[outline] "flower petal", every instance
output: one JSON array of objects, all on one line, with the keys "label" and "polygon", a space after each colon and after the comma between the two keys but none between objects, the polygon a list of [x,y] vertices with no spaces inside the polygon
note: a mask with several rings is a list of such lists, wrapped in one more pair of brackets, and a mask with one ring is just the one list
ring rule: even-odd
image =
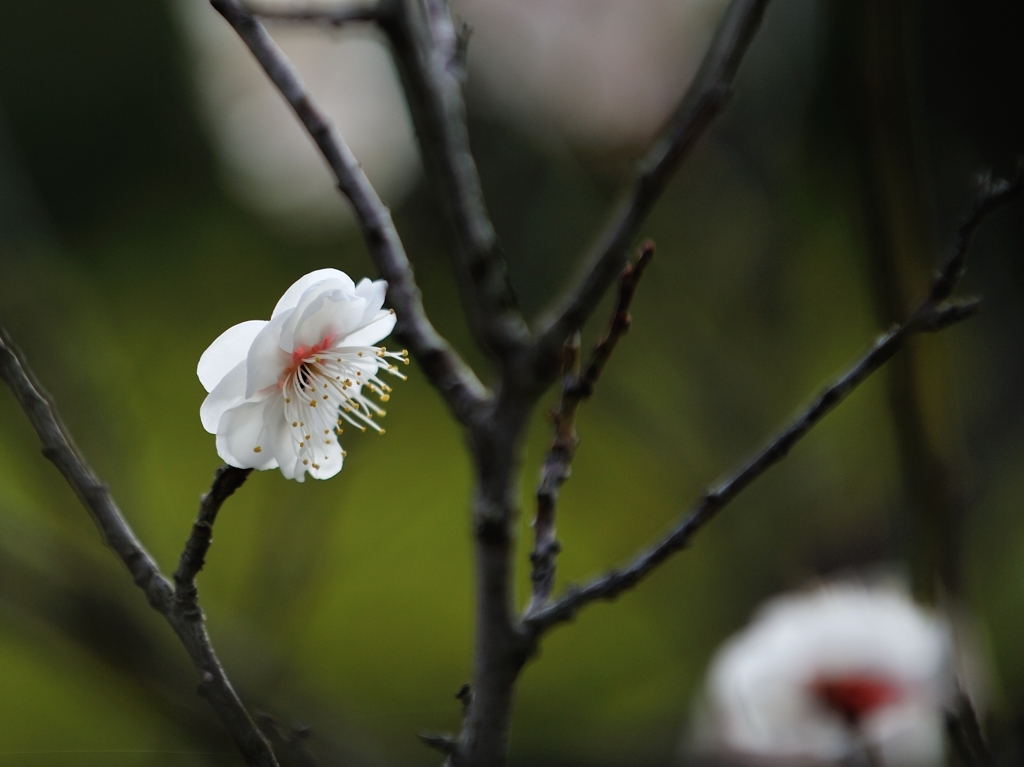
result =
[{"label": "flower petal", "polygon": [[246,365],[243,360],[229,371],[210,392],[202,404],[200,411],[201,421],[205,430],[216,435],[221,417],[227,410],[241,404],[245,401]]},{"label": "flower petal", "polygon": [[386,295],[388,284],[385,280],[372,281],[368,278],[363,278],[355,288],[355,295],[364,298],[366,302],[366,309],[361,324],[367,324],[377,316],[383,306]]},{"label": "flower petal", "polygon": [[264,450],[270,450],[279,464],[279,468],[286,479],[295,479],[302,481],[304,472],[299,460],[297,446],[286,416],[283,396],[276,396],[273,403],[269,405],[264,415],[265,423],[265,435],[264,440],[261,444]]},{"label": "flower petal", "polygon": [[296,312],[303,311],[300,316],[287,324],[282,333],[281,344],[283,349],[309,348],[324,341],[327,337],[341,338],[359,326],[365,311],[365,300],[338,290],[332,290],[318,296],[308,303],[301,303]]},{"label": "flower petal", "polygon": [[263,320],[251,320],[233,326],[218,336],[204,352],[198,363],[197,374],[205,389],[210,393],[232,369],[245,359],[253,340],[268,322]]},{"label": "flower petal", "polygon": [[272,452],[262,445],[265,435],[265,413],[277,398],[271,397],[260,401],[244,403],[225,412],[221,418],[218,426],[216,443],[219,456],[230,465],[240,468],[250,468],[261,470],[277,468],[278,463]]},{"label": "flower petal", "polygon": [[348,293],[355,293],[355,285],[348,275],[337,269],[328,268],[314,271],[302,277],[292,285],[288,289],[277,303],[272,314],[272,319],[287,310],[295,308],[306,291],[316,283],[328,280],[340,281]]},{"label": "flower petal", "polygon": [[305,470],[315,479],[323,480],[334,476],[341,471],[343,463],[342,448],[336,439],[332,439],[331,444],[318,446],[323,448],[323,453],[315,455],[315,461],[308,466],[298,465]]},{"label": "flower petal", "polygon": [[391,333],[397,321],[396,315],[388,310],[380,310],[372,321],[339,341],[336,346],[373,346]]},{"label": "flower petal", "polygon": [[283,328],[292,315],[292,310],[288,310],[273,318],[260,332],[252,342],[246,360],[245,398],[250,398],[257,392],[276,384],[285,370],[291,363],[290,354],[281,348],[281,334]]}]

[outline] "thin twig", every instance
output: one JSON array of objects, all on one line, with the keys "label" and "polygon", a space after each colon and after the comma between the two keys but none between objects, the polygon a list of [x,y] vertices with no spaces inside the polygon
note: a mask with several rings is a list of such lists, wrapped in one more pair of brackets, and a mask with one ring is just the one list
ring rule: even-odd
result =
[{"label": "thin twig", "polygon": [[227,729],[248,764],[260,767],[277,767],[278,763],[269,745],[252,720],[231,684],[210,642],[201,616],[184,615],[175,609],[174,589],[124,518],[108,490],[77,450],[49,398],[4,329],[0,326],[0,376],[9,387],[37,433],[43,446],[43,453],[57,468],[93,518],[104,542],[126,566],[137,586],[143,591],[152,607],[166,619],[180,639],[200,675],[199,691],[209,702]]},{"label": "thin twig", "polygon": [[265,19],[277,21],[306,22],[318,22],[335,27],[340,27],[351,23],[372,22],[379,20],[380,14],[380,7],[377,3],[366,5],[345,6],[334,9],[328,9],[312,7],[306,8],[295,7],[287,8],[278,8],[262,7],[257,4],[246,3],[246,8],[254,15]]},{"label": "thin twig", "polygon": [[217,469],[210,490],[202,497],[199,510],[189,538],[186,543],[180,558],[178,567],[173,576],[175,587],[176,611],[192,614],[198,611],[198,594],[195,584],[195,578],[205,565],[205,557],[212,542],[213,526],[220,507],[246,480],[253,470],[233,467],[225,464]]},{"label": "thin twig", "polygon": [[970,299],[959,302],[945,302],[963,275],[967,248],[971,235],[985,215],[1020,192],[1022,174],[1020,169],[1012,182],[983,180],[975,204],[961,228],[952,254],[934,280],[928,294],[904,323],[896,326],[878,338],[870,350],[821,394],[751,460],[716,487],[705,492],[697,506],[673,529],[651,548],[640,553],[622,570],[611,572],[582,587],[570,589],[566,595],[526,618],[523,625],[537,636],[558,624],[571,620],[580,609],[598,600],[610,600],[634,586],[675,553],[687,546],[694,535],[723,508],[765,471],[782,460],[806,434],[857,387],[896,353],[912,336],[925,332],[935,332],[976,314],[980,309],[980,300]]},{"label": "thin twig", "polygon": [[561,549],[556,537],[556,515],[559,490],[569,477],[579,438],[575,428],[576,415],[580,404],[592,395],[597,381],[622,335],[628,331],[631,322],[630,307],[641,277],[654,254],[654,242],[646,241],[641,247],[635,262],[626,265],[620,274],[617,298],[607,333],[596,345],[583,374],[579,373],[579,333],[574,334],[565,344],[562,395],[558,406],[552,413],[555,432],[550,448],[544,459],[537,494],[537,514],[534,523],[535,546],[531,554],[533,594],[525,614],[529,616],[547,604],[554,587],[557,556]]},{"label": "thin twig", "polygon": [[487,394],[473,372],[434,328],[426,315],[412,269],[388,208],[380,199],[347,145],[310,95],[291,63],[274,42],[259,21],[237,0],[211,0],[211,4],[230,24],[249,48],[270,79],[282,94],[316,144],[334,175],[338,188],[351,204],[368,249],[382,277],[389,282],[388,299],[397,312],[396,337],[407,345],[436,389],[442,394],[456,418],[464,424],[471,423],[487,400]]},{"label": "thin twig", "polygon": [[584,324],[614,280],[626,260],[630,245],[647,215],[657,201],[676,168],[729,100],[734,79],[741,62],[760,24],[768,0],[732,0],[725,12],[700,68],[675,113],[667,130],[638,165],[632,183],[611,216],[585,260],[583,269],[568,291],[548,313],[549,318],[539,330],[537,363],[543,371],[565,339]]},{"label": "thin twig", "polygon": [[433,183],[454,236],[457,255],[456,266],[470,325],[481,344],[501,357],[527,344],[530,333],[517,305],[495,231],[486,206],[476,165],[471,151],[462,86],[464,72],[460,40],[446,0],[426,0],[422,3],[406,0],[385,0],[379,22],[391,43],[398,70],[402,80],[427,174]]}]

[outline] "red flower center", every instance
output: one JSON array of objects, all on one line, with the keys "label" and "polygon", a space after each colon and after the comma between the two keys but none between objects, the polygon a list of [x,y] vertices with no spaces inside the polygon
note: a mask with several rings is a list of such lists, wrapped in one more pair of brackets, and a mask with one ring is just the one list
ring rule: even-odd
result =
[{"label": "red flower center", "polygon": [[898,701],[902,696],[899,686],[891,680],[881,677],[868,674],[851,674],[840,676],[820,676],[811,683],[810,690],[823,705],[842,716],[851,725],[857,725],[866,716],[880,708]]}]

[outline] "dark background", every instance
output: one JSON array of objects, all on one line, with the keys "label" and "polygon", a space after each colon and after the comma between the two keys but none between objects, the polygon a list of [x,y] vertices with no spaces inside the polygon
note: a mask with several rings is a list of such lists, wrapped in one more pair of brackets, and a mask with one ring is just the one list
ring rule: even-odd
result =
[{"label": "dark background", "polygon": [[[1024,5],[1012,1],[774,0],[738,80],[735,100],[686,163],[643,231],[658,242],[658,255],[634,305],[634,325],[579,423],[584,440],[562,502],[560,578],[571,583],[618,562],[665,528],[712,481],[743,458],[924,290],[931,267],[948,249],[979,172],[1009,173],[1024,147],[1024,68],[1019,64]],[[200,353],[226,326],[266,315],[285,288],[307,270],[335,265],[358,277],[373,271],[356,233],[299,237],[244,210],[224,193],[195,107],[186,50],[170,7],[154,0],[5,0],[0,7],[0,316],[57,400],[77,440],[165,571],[172,568],[218,459],[197,415],[204,394],[193,372]],[[999,749],[1012,750],[1024,704],[1024,311],[1020,201],[994,215],[978,234],[962,292],[985,296],[985,313],[968,324],[926,339],[857,392],[778,468],[758,482],[671,564],[617,604],[598,606],[552,636],[523,678],[513,740],[516,764],[667,764],[675,758],[707,659],[763,598],[820,577],[862,569],[906,574],[924,600],[937,598],[927,573],[937,565],[976,621],[977,647],[990,666],[988,714]],[[467,516],[469,474],[458,431],[415,367],[391,399],[386,437],[354,437],[344,473],[329,482],[288,483],[275,471],[255,476],[226,507],[200,588],[215,643],[246,700],[287,727],[311,724],[310,748],[327,764],[437,763],[413,734],[458,728],[459,708],[452,695],[469,676],[472,588]],[[239,764],[220,726],[197,696],[185,655],[98,539],[87,516],[38,451],[34,437],[10,395],[0,395],[0,764],[139,765]],[[484,186],[523,305],[533,312],[555,291],[613,200],[634,147],[555,153],[496,116],[470,75],[471,129]],[[437,325],[474,361],[448,269],[445,234],[423,181],[394,211]],[[523,537],[548,426],[538,416],[524,473]]]}]

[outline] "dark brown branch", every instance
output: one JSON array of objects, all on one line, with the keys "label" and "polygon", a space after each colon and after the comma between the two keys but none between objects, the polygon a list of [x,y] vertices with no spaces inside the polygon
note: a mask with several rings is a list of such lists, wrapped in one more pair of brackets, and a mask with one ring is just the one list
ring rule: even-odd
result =
[{"label": "dark brown branch", "polygon": [[300,22],[317,22],[336,27],[344,26],[351,23],[374,22],[380,20],[380,4],[346,6],[336,9],[310,8],[263,8],[253,3],[246,3],[247,10],[254,15],[268,20]]},{"label": "dark brown branch", "polygon": [[635,262],[627,265],[620,274],[617,298],[607,333],[595,346],[589,362],[581,375],[579,371],[579,333],[575,334],[566,342],[563,361],[563,387],[559,406],[552,412],[555,434],[542,466],[541,477],[537,492],[537,514],[534,523],[535,546],[531,554],[533,593],[526,612],[527,616],[542,608],[550,598],[555,580],[556,560],[561,548],[556,536],[556,515],[559,490],[569,477],[579,438],[575,428],[576,413],[582,401],[592,396],[595,385],[620,338],[631,327],[630,307],[641,277],[654,254],[654,243],[648,240],[642,246]]},{"label": "dark brown branch", "polygon": [[500,356],[525,345],[530,333],[517,305],[495,231],[488,213],[471,149],[462,89],[464,74],[460,37],[455,27],[446,0],[385,0],[380,22],[391,43],[419,141],[425,169],[434,186],[455,238],[457,270],[470,325],[481,344]]},{"label": "dark brown branch", "polygon": [[631,244],[644,220],[657,201],[675,170],[703,133],[728,102],[737,70],[759,26],[769,0],[732,0],[725,12],[700,68],[664,134],[639,163],[632,182],[587,256],[582,271],[571,288],[550,312],[539,333],[537,362],[543,372],[550,364],[551,357],[571,334],[582,327],[616,277],[625,262]]},{"label": "dark brown branch", "polygon": [[199,691],[210,703],[225,726],[248,764],[260,767],[277,767],[277,761],[269,745],[257,728],[232,686],[212,647],[201,617],[187,617],[176,611],[173,587],[160,571],[155,561],[135,535],[108,491],[77,450],[58,416],[52,403],[4,329],[0,326],[0,374],[27,415],[43,446],[43,454],[55,465],[92,517],[104,542],[126,566],[136,584],[146,596],[151,606],[165,618],[179,637],[200,675]]},{"label": "dark brown branch", "polygon": [[978,299],[954,303],[943,303],[958,283],[963,273],[967,246],[971,235],[985,215],[1020,191],[1021,176],[1020,171],[1012,182],[983,180],[973,209],[961,227],[953,253],[934,280],[928,294],[904,323],[896,326],[880,337],[866,354],[821,394],[750,461],[716,487],[705,492],[697,506],[672,530],[651,548],[641,553],[622,570],[611,572],[582,587],[571,589],[565,596],[527,617],[524,622],[527,629],[537,635],[561,623],[571,620],[580,609],[598,600],[610,600],[636,585],[673,554],[686,547],[694,535],[723,508],[769,468],[780,462],[805,435],[856,388],[895,354],[916,334],[937,331],[976,314],[980,307]]},{"label": "dark brown branch", "polygon": [[253,469],[241,469],[224,464],[217,469],[210,490],[202,497],[199,510],[189,538],[186,543],[180,558],[178,567],[173,576],[175,587],[176,609],[193,617],[199,610],[197,602],[198,594],[195,584],[195,578],[205,565],[205,557],[212,542],[213,526],[221,506],[246,480]]},{"label": "dark brown branch", "polygon": [[460,422],[469,424],[487,399],[486,392],[471,370],[434,328],[426,315],[412,269],[388,209],[378,196],[347,145],[310,95],[291,63],[269,36],[260,22],[237,0],[211,0],[212,5],[236,31],[289,104],[321,152],[335,178],[338,188],[351,204],[370,254],[383,278],[389,282],[388,298],[398,317],[395,334],[400,341],[406,344]]}]

